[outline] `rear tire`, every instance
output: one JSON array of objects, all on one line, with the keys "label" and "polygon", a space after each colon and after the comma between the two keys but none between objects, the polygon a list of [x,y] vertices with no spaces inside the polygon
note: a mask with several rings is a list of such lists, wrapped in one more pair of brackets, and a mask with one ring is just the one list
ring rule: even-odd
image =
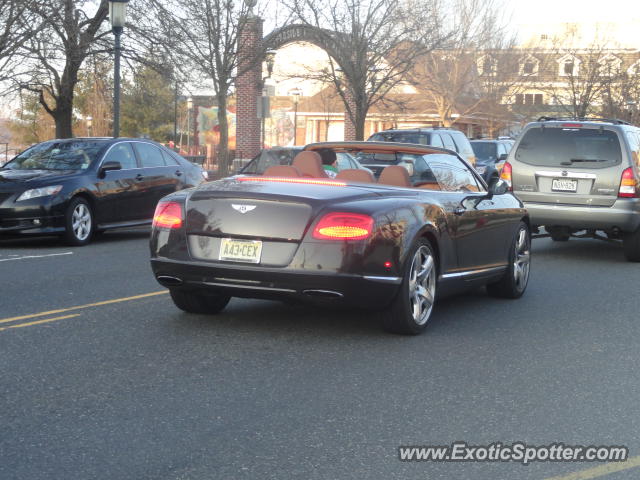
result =
[{"label": "rear tire", "polygon": [[496,297],[515,299],[521,297],[524,293],[528,284],[530,269],[530,260],[531,238],[530,230],[526,223],[520,222],[519,226],[512,242],[509,255],[509,266],[503,278],[497,282],[487,285],[487,291],[489,295]]},{"label": "rear tire", "polygon": [[231,297],[227,295],[215,294],[204,294],[174,289],[170,289],[170,295],[175,305],[180,309],[188,313],[207,314],[216,314],[223,310],[229,302]]},{"label": "rear tire", "polygon": [[75,197],[70,202],[65,213],[65,228],[64,239],[69,245],[78,246],[82,246],[87,244],[91,241],[95,228],[93,213],[89,204],[84,198],[79,197]]},{"label": "rear tire", "polygon": [[624,253],[627,260],[631,262],[640,262],[640,228],[634,232],[628,233],[624,235],[623,239],[623,243]]},{"label": "rear tire", "polygon": [[432,313],[436,297],[437,270],[435,252],[427,239],[419,239],[411,250],[405,263],[403,279],[398,293],[390,306],[382,312],[382,318],[384,329],[392,333],[411,335],[417,335],[425,329]]}]

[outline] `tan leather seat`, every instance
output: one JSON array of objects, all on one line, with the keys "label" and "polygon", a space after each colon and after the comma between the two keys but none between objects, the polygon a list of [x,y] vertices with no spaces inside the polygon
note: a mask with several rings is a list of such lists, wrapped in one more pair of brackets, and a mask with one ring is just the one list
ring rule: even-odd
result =
[{"label": "tan leather seat", "polygon": [[396,165],[392,165],[384,168],[378,180],[379,184],[389,185],[403,187],[412,187],[408,171],[404,167]]},{"label": "tan leather seat", "polygon": [[296,167],[285,165],[274,165],[267,168],[264,173],[263,176],[280,177],[293,177],[297,178],[302,176],[300,172]]},{"label": "tan leather seat", "polygon": [[422,189],[432,190],[439,191],[441,190],[441,186],[436,182],[422,182],[424,183],[417,184],[416,187]]},{"label": "tan leather seat", "polygon": [[292,163],[292,166],[297,168],[301,173],[303,177],[328,178],[328,177],[322,165],[321,157],[317,152],[311,151],[303,151],[296,155]]},{"label": "tan leather seat", "polygon": [[368,171],[359,169],[344,169],[337,173],[336,179],[343,180],[365,183],[375,183],[375,179],[373,175]]}]

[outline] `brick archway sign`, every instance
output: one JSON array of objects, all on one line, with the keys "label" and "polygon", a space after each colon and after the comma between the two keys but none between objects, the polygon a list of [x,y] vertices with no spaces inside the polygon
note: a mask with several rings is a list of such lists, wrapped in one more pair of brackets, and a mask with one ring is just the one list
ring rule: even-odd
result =
[{"label": "brick archway sign", "polygon": [[[276,30],[263,38],[263,20],[256,16],[251,16],[242,23],[243,27],[238,36],[238,75],[236,81],[236,145],[236,158],[245,161],[255,157],[261,149],[261,122],[258,116],[258,104],[262,86],[262,61],[267,50],[280,48],[290,43],[301,42],[311,43],[323,49],[335,59],[339,58],[336,37],[338,33],[307,25],[289,25]],[[349,116],[345,111],[345,140],[355,140],[355,127]]]}]

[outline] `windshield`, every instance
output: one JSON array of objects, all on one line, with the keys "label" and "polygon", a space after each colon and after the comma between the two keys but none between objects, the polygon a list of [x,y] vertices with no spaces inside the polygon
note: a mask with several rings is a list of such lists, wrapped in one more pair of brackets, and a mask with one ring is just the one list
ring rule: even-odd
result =
[{"label": "windshield", "polygon": [[495,161],[497,158],[497,145],[492,142],[472,142],[471,144],[474,153],[478,160],[487,161]]},{"label": "windshield", "polygon": [[276,149],[264,150],[240,171],[240,173],[247,174],[263,174],[268,167],[276,165],[291,165],[293,158],[303,149],[299,148],[295,149],[291,148],[292,149]]},{"label": "windshield", "polygon": [[30,148],[16,157],[4,166],[5,169],[20,170],[78,170],[87,169],[93,161],[100,157],[101,153],[107,145],[105,141],[93,141],[80,140],[76,141],[51,141],[38,144]]},{"label": "windshield", "polygon": [[616,165],[621,162],[621,150],[620,141],[616,133],[610,130],[586,128],[546,128],[534,127],[527,131],[518,146],[515,156],[516,160],[529,164],[538,166],[602,168]]}]

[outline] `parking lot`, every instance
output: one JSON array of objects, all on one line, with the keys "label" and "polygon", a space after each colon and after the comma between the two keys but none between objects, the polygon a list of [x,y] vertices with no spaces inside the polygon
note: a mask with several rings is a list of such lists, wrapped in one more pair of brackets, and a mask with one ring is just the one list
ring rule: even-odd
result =
[{"label": "parking lot", "polygon": [[[587,239],[555,244],[547,239],[534,240],[531,283],[524,297],[515,301],[491,299],[482,290],[439,302],[428,330],[419,337],[387,335],[367,312],[326,310],[264,301],[236,299],[217,317],[186,314],[176,309],[151,274],[148,258],[148,229],[108,232],[87,247],[67,247],[50,238],[0,240],[1,303],[0,312],[0,426],[0,479],[239,479],[243,478],[426,479],[538,479],[573,480],[590,478],[635,479],[640,475],[639,461],[640,395],[638,296],[638,265],[625,261],[621,246]],[[399,445],[442,445],[461,440],[473,444],[524,442],[540,446],[560,442],[570,445],[627,445],[632,459],[625,466],[588,463],[410,463],[398,461]]]}]

